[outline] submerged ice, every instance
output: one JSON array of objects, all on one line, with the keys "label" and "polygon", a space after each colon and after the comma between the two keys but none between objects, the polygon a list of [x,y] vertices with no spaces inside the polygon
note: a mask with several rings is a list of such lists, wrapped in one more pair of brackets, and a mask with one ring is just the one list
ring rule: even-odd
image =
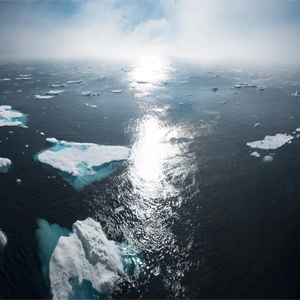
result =
[{"label": "submerged ice", "polygon": [[269,150],[274,149],[276,149],[282,146],[290,141],[294,138],[293,136],[285,134],[277,134],[274,136],[270,136],[268,135],[262,140],[252,142],[248,142],[247,145],[252,148],[257,148]]},{"label": "submerged ice", "polygon": [[13,110],[11,109],[12,107],[8,105],[1,105],[0,108],[0,126],[18,126],[25,125],[27,121],[26,115],[16,110]]},{"label": "submerged ice", "polygon": [[61,171],[61,174],[65,180],[71,184],[75,189],[80,190],[86,185],[96,181],[98,181],[110,175],[129,157],[130,149],[123,146],[107,146],[90,143],[80,143],[63,141],[59,141],[54,138],[46,138],[47,142],[51,144],[51,148],[40,152],[35,155],[36,160],[51,166],[57,170]]}]

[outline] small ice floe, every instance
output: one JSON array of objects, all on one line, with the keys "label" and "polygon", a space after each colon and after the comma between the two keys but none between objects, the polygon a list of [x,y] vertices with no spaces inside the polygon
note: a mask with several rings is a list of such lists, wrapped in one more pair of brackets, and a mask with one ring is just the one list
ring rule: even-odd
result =
[{"label": "small ice floe", "polygon": [[19,93],[20,93],[23,91],[21,90],[16,91]]},{"label": "small ice floe", "polygon": [[213,92],[214,91],[217,91],[219,89],[215,87],[212,87]]},{"label": "small ice floe", "polygon": [[19,184],[20,186],[21,182],[21,179],[17,179],[16,181],[18,185]]},{"label": "small ice floe", "polygon": [[0,172],[3,173],[7,173],[12,163],[12,161],[10,159],[6,158],[1,158],[0,156]]},{"label": "small ice floe", "polygon": [[148,82],[146,81],[135,81],[139,84],[148,84]]},{"label": "small ice floe", "polygon": [[40,132],[41,135],[45,135],[44,132]]},{"label": "small ice floe", "polygon": [[5,233],[0,229],[0,252],[3,251],[3,250],[7,243],[7,237]]},{"label": "small ice floe", "polygon": [[67,85],[63,84],[54,84],[50,85],[50,87],[64,87]]},{"label": "small ice floe", "polygon": [[300,127],[295,130],[295,131],[300,132]]},{"label": "small ice floe", "polygon": [[183,84],[184,83],[188,83],[188,81],[179,81],[179,83]]},{"label": "small ice floe", "polygon": [[0,79],[0,81],[8,81],[12,79],[9,78],[2,78],[4,79]]},{"label": "small ice floe", "polygon": [[261,160],[264,162],[272,162],[273,160],[273,156],[268,155],[266,156]]},{"label": "small ice floe", "polygon": [[277,134],[274,136],[268,136],[268,135],[263,139],[265,140],[256,141],[252,142],[248,142],[247,145],[252,148],[257,148],[269,150],[270,149],[276,149],[282,146],[287,143],[294,138],[293,136],[285,134]]},{"label": "small ice floe", "polygon": [[255,88],[258,86],[256,85],[252,84],[254,85],[250,85],[247,83],[242,83],[234,85],[234,88],[246,88],[251,87]]},{"label": "small ice floe", "polygon": [[67,84],[81,84],[82,82],[82,80],[79,80],[75,81],[68,81]]},{"label": "small ice floe", "polygon": [[79,93],[84,96],[94,96],[101,95],[99,93],[95,93],[90,91],[86,91]]},{"label": "small ice floe", "polygon": [[25,77],[21,77],[19,78],[15,78],[15,80],[30,80],[33,78]]},{"label": "small ice floe", "polygon": [[111,92],[116,93],[121,93],[123,91],[121,90],[111,90]]},{"label": "small ice floe", "polygon": [[256,127],[261,126],[261,124],[259,123],[257,123],[253,126]]},{"label": "small ice floe", "polygon": [[241,103],[237,102],[236,101],[236,105],[239,105]]},{"label": "small ice floe", "polygon": [[90,107],[97,108],[97,106],[95,105],[91,105],[87,103],[85,103],[85,105]]},{"label": "small ice floe", "polygon": [[16,110],[12,110],[10,105],[1,105],[0,108],[0,126],[16,126],[25,125],[25,124],[27,121],[26,114],[24,114]]},{"label": "small ice floe", "polygon": [[124,207],[122,206],[115,208],[114,212],[115,210],[115,213],[118,213],[124,210]]},{"label": "small ice floe", "polygon": [[66,91],[64,90],[54,90],[46,92],[46,95],[60,95],[64,93]]},{"label": "small ice floe", "polygon": [[292,96],[299,97],[300,97],[300,93],[297,89],[296,91],[293,95],[292,93]]},{"label": "small ice floe", "polygon": [[53,96],[47,95],[34,95],[34,97],[32,98],[37,99],[49,99],[54,97],[54,94]]},{"label": "small ice floe", "polygon": [[249,154],[251,155],[258,158],[262,156],[257,152],[256,151]]}]

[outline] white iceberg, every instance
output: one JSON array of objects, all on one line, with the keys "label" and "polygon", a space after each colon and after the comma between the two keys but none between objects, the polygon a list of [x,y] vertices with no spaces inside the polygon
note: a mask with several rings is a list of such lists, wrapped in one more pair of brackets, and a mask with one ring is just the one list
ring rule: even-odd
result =
[{"label": "white iceberg", "polygon": [[41,151],[35,155],[35,159],[52,167],[63,172],[61,174],[65,180],[71,184],[75,189],[80,190],[86,185],[98,180],[99,181],[113,173],[118,167],[122,166],[122,162],[128,159],[130,153],[130,149],[123,146],[107,146],[90,143],[82,143],[59,141],[54,138],[47,138],[46,141],[53,145],[50,149]]},{"label": "white iceberg", "polygon": [[121,90],[110,90],[114,93],[121,93],[123,91]]},{"label": "white iceberg", "polygon": [[253,152],[249,155],[251,155],[258,158],[262,156],[259,154],[259,153],[255,151],[256,152]]},{"label": "white iceberg", "polygon": [[277,134],[274,136],[268,136],[268,135],[263,139],[265,140],[256,141],[252,142],[248,142],[247,145],[252,148],[257,148],[269,150],[272,149],[276,149],[282,146],[292,140],[294,137],[290,135],[284,134]]},{"label": "white iceberg", "polygon": [[293,95],[292,93],[292,96],[299,97],[300,97],[300,93],[297,89],[296,91]]},{"label": "white iceberg", "polygon": [[10,159],[6,158],[4,158],[0,157],[0,173],[7,173],[12,163],[12,161]]},{"label": "white iceberg", "polygon": [[69,81],[66,83],[71,84],[81,84],[82,82],[82,80],[77,80],[79,81]]},{"label": "white iceberg", "polygon": [[34,95],[34,99],[49,99],[54,97],[55,96],[45,95],[47,96],[43,95]]},{"label": "white iceberg", "polygon": [[59,95],[65,92],[64,90],[52,90],[45,93],[48,95]]},{"label": "white iceberg", "polygon": [[84,280],[91,282],[93,288],[101,294],[108,293],[113,287],[115,283],[119,278],[119,275],[123,275],[124,271],[119,251],[117,246],[114,241],[108,240],[101,227],[100,224],[89,218],[84,221],[78,221],[73,224],[72,229],[72,233],[67,237],[61,237],[58,242],[51,257],[49,268],[49,272],[51,288],[53,299],[66,299],[71,296],[73,292],[73,288],[70,281],[76,279],[80,286]]},{"label": "white iceberg", "polygon": [[242,83],[234,85],[234,88],[244,88],[253,87],[257,87],[257,85],[252,84],[254,85],[250,85],[247,83]]},{"label": "white iceberg", "polygon": [[7,243],[7,237],[5,233],[0,229],[0,252],[3,251],[3,250]]},{"label": "white iceberg", "polygon": [[12,107],[8,105],[1,105],[0,108],[0,126],[18,126],[25,125],[27,121],[27,115],[15,110],[10,109],[12,108]]}]

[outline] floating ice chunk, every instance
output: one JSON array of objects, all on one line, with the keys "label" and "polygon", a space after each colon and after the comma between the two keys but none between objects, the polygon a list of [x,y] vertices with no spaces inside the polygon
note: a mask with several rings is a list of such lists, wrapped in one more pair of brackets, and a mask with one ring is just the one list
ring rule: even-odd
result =
[{"label": "floating ice chunk", "polygon": [[259,154],[259,153],[255,151],[256,152],[253,152],[249,155],[255,156],[253,157],[258,157],[258,158],[262,156]]},{"label": "floating ice chunk", "polygon": [[95,93],[90,91],[84,91],[86,92],[81,92],[81,95],[88,96],[94,96],[101,95],[99,93]]},{"label": "floating ice chunk", "polygon": [[64,87],[67,85],[63,84],[54,84],[50,85],[50,87]]},{"label": "floating ice chunk", "polygon": [[35,155],[35,159],[41,162],[49,165],[58,170],[62,171],[61,176],[77,190],[81,190],[84,186],[93,182],[101,180],[114,172],[118,168],[122,166],[122,162],[128,159],[130,151],[128,148],[121,146],[107,146],[88,143],[82,143],[59,141],[54,138],[45,139],[53,145],[50,149],[41,151]]},{"label": "floating ice chunk", "polygon": [[64,90],[54,90],[46,92],[47,95],[59,95],[65,92]]},{"label": "floating ice chunk", "polygon": [[261,126],[261,124],[259,123],[257,123],[253,126],[256,127]]},{"label": "floating ice chunk", "polygon": [[250,85],[246,83],[241,83],[233,86],[235,87],[233,88],[242,88],[253,87],[257,87],[257,85],[252,84],[254,85]]},{"label": "floating ice chunk", "polygon": [[16,181],[18,185],[19,184],[20,186],[21,182],[21,179],[17,179]]},{"label": "floating ice chunk", "polygon": [[14,78],[17,80],[30,80],[33,78],[25,77],[22,77],[18,78]]},{"label": "floating ice chunk", "polygon": [[79,81],[69,81],[66,83],[71,84],[81,84],[82,82],[82,80],[77,80]]},{"label": "floating ice chunk", "polygon": [[114,93],[121,93],[123,91],[121,90],[110,90]]},{"label": "floating ice chunk", "polygon": [[300,132],[300,127],[295,130],[295,131]]},{"label": "floating ice chunk", "polygon": [[179,81],[179,83],[188,83],[188,81]]},{"label": "floating ice chunk", "polygon": [[119,206],[121,207],[117,207],[115,210],[115,213],[118,213],[124,210],[124,207],[123,206]]},{"label": "floating ice chunk", "polygon": [[3,251],[3,250],[7,243],[7,237],[5,233],[0,229],[0,252]]},{"label": "floating ice chunk", "polygon": [[269,162],[273,161],[273,156],[271,156],[267,155],[269,156],[265,156],[262,160],[265,162]]},{"label": "floating ice chunk", "polygon": [[12,163],[12,161],[10,159],[6,158],[1,158],[0,156],[0,172],[3,173],[7,173]]},{"label": "floating ice chunk", "polygon": [[0,79],[0,81],[8,81],[12,79],[9,78],[2,78],[4,79]]},{"label": "floating ice chunk", "polygon": [[93,288],[101,294],[108,293],[113,287],[119,276],[124,274],[124,271],[119,251],[114,241],[108,240],[101,227],[100,224],[89,218],[84,221],[78,221],[73,224],[72,229],[72,233],[67,237],[61,237],[56,246],[50,260],[49,270],[51,290],[54,299],[66,299],[73,293],[73,288],[70,282],[75,279],[81,284],[85,280],[91,282]]},{"label": "floating ice chunk", "polygon": [[49,99],[54,97],[55,96],[51,96],[47,95],[49,96],[39,95],[34,95],[34,98],[37,99]]},{"label": "floating ice chunk", "polygon": [[252,142],[248,142],[247,145],[252,148],[269,149],[276,149],[282,146],[287,143],[294,138],[293,136],[285,134],[277,134],[274,136],[268,136],[268,135],[263,139],[265,140],[256,141]]},{"label": "floating ice chunk", "polygon": [[93,108],[97,108],[97,106],[95,105],[88,105]]},{"label": "floating ice chunk", "polygon": [[12,110],[10,105],[1,105],[0,108],[0,126],[16,126],[25,125],[27,121],[27,115],[15,110]]},{"label": "floating ice chunk", "polygon": [[16,91],[19,93],[20,93],[23,91],[21,90]]},{"label": "floating ice chunk", "polygon": [[44,135],[44,132],[40,132],[41,135]]},{"label": "floating ice chunk", "polygon": [[297,89],[296,91],[293,95],[292,93],[292,96],[299,97],[300,97],[300,93]]}]

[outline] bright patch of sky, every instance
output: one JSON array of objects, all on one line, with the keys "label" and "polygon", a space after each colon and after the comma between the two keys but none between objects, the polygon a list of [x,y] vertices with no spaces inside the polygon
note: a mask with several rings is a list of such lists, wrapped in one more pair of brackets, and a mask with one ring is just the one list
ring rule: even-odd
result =
[{"label": "bright patch of sky", "polygon": [[227,59],[250,60],[299,63],[299,56],[297,52],[300,45],[299,39],[300,21],[299,15],[300,7],[300,1],[262,1],[240,0],[233,1],[183,0],[158,0],[154,1],[146,0],[82,0],[72,1],[60,0],[18,1],[0,1],[0,38],[1,42],[0,51],[4,54],[19,58],[39,57],[44,58],[67,58],[79,57],[120,59],[141,56],[149,54],[166,54],[185,58],[208,59]]}]

